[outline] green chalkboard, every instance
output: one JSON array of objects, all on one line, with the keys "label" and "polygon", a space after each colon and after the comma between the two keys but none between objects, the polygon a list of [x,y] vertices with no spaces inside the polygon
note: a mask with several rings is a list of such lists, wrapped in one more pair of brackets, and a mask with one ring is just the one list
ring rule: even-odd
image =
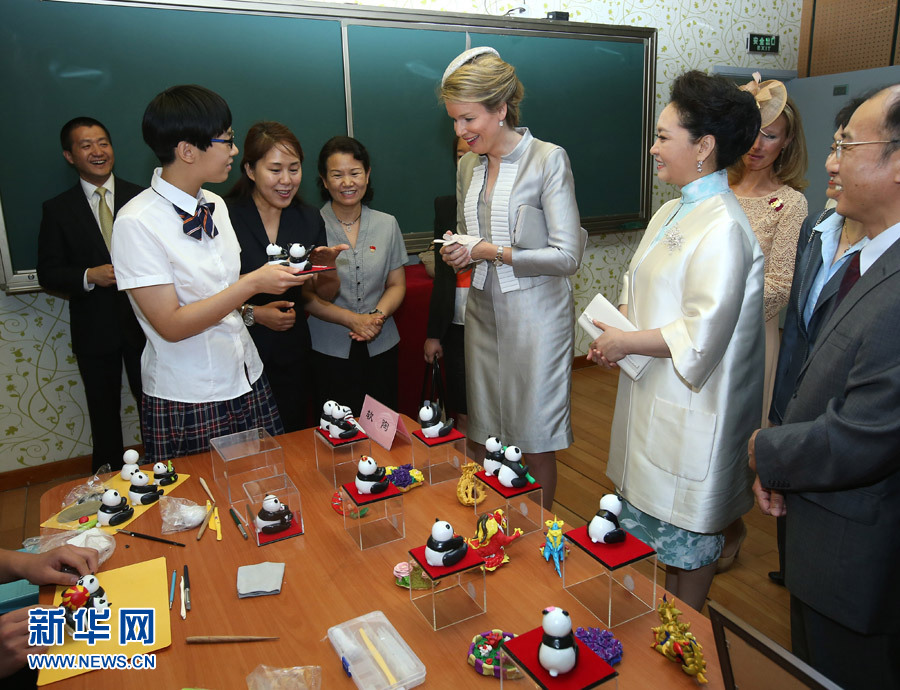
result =
[{"label": "green chalkboard", "polygon": [[[649,213],[649,146],[655,82],[655,30],[529,20],[317,4],[265,7],[250,13],[247,4],[221,0],[193,3],[194,10],[98,3],[1,0],[0,11],[0,118],[13,145],[0,168],[0,247],[7,291],[35,289],[36,242],[42,202],[73,185],[77,179],[61,155],[57,134],[62,124],[75,115],[92,115],[108,125],[115,144],[117,175],[147,185],[157,161],[141,139],[140,121],[147,102],[161,90],[177,83],[200,83],[222,94],[231,106],[239,143],[253,121],[268,119],[284,122],[298,135],[306,155],[301,195],[311,204],[321,203],[315,183],[317,151],[330,136],[351,132],[371,150],[376,195],[372,207],[396,215],[412,249],[431,233],[434,197],[453,193],[452,125],[435,93],[447,62],[470,45],[491,45],[516,67],[526,89],[522,121],[536,137],[562,145],[571,157],[583,224],[590,229],[615,229],[646,221]],[[238,176],[237,165],[228,182],[211,188],[223,194]]]}]

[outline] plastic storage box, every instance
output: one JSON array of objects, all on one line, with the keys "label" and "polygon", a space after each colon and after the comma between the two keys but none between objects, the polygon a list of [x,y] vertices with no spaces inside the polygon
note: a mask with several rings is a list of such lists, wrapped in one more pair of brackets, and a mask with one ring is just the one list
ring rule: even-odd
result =
[{"label": "plastic storage box", "polygon": [[381,611],[374,611],[328,629],[328,638],[357,687],[366,690],[397,690],[418,686],[424,682],[427,673],[424,665]]}]

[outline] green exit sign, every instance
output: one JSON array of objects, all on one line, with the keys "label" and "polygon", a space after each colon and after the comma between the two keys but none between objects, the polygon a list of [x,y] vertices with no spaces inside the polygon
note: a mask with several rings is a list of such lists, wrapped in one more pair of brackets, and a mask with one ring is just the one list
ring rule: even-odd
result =
[{"label": "green exit sign", "polygon": [[752,53],[779,53],[779,35],[772,35],[756,34],[750,33],[748,40],[748,50]]}]

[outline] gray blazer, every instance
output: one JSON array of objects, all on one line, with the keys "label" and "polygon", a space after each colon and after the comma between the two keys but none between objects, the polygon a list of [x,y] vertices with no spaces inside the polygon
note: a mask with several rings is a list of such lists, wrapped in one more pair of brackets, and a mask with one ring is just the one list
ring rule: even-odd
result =
[{"label": "gray blazer", "polygon": [[757,468],[762,485],[787,494],[786,583],[792,594],[811,607],[860,634],[882,634],[895,630],[900,610],[900,599],[896,594],[896,575],[900,566],[900,242],[895,242],[864,274],[821,327],[811,353],[800,372],[797,390],[787,407],[783,426],[761,430],[756,439]]}]

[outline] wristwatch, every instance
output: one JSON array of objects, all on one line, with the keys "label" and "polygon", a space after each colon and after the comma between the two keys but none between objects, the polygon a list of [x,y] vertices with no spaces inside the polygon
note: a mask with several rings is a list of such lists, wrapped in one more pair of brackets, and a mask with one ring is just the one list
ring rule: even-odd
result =
[{"label": "wristwatch", "polygon": [[252,304],[243,304],[240,309],[240,314],[243,320],[245,326],[249,327],[255,324],[254,307]]},{"label": "wristwatch", "polygon": [[503,266],[503,253],[504,249],[502,246],[498,246],[496,255],[493,260],[493,264],[497,267]]},{"label": "wristwatch", "polygon": [[381,310],[376,307],[376,308],[370,311],[369,314],[378,314],[384,316],[384,314]]}]

